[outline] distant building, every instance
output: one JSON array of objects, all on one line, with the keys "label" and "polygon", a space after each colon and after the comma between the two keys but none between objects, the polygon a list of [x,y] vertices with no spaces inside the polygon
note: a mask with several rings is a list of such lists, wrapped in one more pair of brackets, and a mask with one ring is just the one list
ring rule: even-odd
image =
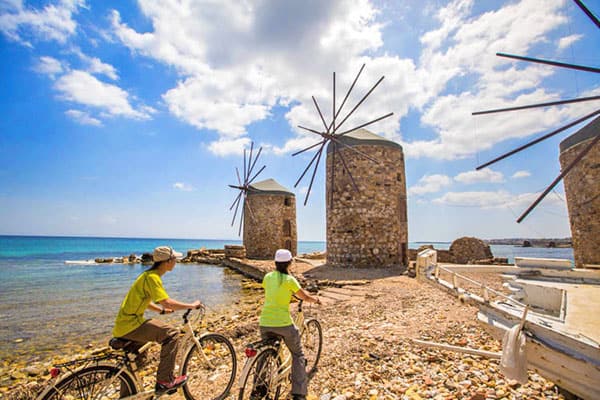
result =
[{"label": "distant building", "polygon": [[282,186],[272,178],[249,185],[244,207],[244,223],[243,242],[246,249],[247,258],[266,259],[271,259],[278,248],[286,248],[296,255],[297,250],[296,202],[294,193]]},{"label": "distant building", "polygon": [[[327,265],[343,267],[379,267],[408,266],[408,236],[405,167],[402,147],[397,143],[374,134],[363,128],[339,137],[340,141],[379,161],[380,165],[333,141],[328,145],[326,165]],[[344,168],[344,161],[358,187],[358,193],[354,188],[351,178]],[[337,148],[335,162],[332,157],[334,144]],[[330,202],[333,190],[333,203]]]}]

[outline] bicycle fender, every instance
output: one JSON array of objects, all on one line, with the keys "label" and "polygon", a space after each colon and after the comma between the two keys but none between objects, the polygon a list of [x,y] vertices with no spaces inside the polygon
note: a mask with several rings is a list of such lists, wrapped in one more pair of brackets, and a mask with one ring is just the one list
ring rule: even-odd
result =
[{"label": "bicycle fender", "polygon": [[247,359],[242,370],[239,378],[237,387],[238,391],[242,389],[242,385],[244,381],[245,382],[247,377],[249,373],[254,360],[265,350],[268,349],[272,349],[275,351],[279,350],[276,347],[272,346],[266,346],[260,348],[255,356],[247,358]]}]

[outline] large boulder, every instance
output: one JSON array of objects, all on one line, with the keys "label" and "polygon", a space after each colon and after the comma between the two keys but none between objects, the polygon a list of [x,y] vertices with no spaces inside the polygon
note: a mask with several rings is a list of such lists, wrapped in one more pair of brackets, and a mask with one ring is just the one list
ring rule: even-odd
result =
[{"label": "large boulder", "polygon": [[463,237],[455,240],[451,245],[449,250],[455,263],[464,264],[473,263],[478,260],[492,259],[493,255],[489,246],[483,240],[472,237]]}]

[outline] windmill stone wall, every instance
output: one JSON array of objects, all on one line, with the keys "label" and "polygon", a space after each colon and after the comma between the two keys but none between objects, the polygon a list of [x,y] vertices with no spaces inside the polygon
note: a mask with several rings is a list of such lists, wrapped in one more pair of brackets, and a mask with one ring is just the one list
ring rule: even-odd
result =
[{"label": "windmill stone wall", "polygon": [[244,223],[243,242],[246,249],[247,258],[264,259],[272,259],[277,249],[286,248],[291,251],[293,255],[297,255],[297,233],[296,210],[296,201],[294,193],[282,186],[272,179],[250,184],[244,207]]},{"label": "windmill stone wall", "polygon": [[[344,143],[379,161],[379,165],[357,154],[348,148],[338,145],[334,161],[333,152],[334,141],[327,148],[326,170],[327,256],[327,265],[342,267],[385,267],[408,266],[408,235],[405,169],[403,151],[400,145],[376,135],[364,129],[360,129],[338,138]],[[350,176],[345,170],[340,152],[360,191],[355,191]],[[333,205],[330,198],[333,189]],[[332,189],[331,181],[334,173]]]},{"label": "windmill stone wall", "polygon": [[[600,268],[600,143],[597,143],[570,171],[564,178],[564,183],[572,235],[575,264],[580,268]],[[600,116],[579,131],[564,140],[560,144],[560,158],[561,168],[566,168],[577,156],[600,132]]]}]

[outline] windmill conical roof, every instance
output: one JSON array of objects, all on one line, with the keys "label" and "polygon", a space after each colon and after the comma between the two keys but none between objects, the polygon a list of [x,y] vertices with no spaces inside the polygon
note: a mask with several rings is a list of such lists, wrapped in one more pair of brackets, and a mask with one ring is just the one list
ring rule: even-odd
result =
[{"label": "windmill conical roof", "polygon": [[580,143],[584,141],[592,138],[599,134],[600,130],[600,117],[598,117],[591,122],[575,133],[565,139],[559,145],[561,153],[571,147]]},{"label": "windmill conical roof", "polygon": [[[349,146],[365,145],[386,146],[402,149],[402,146],[398,143],[375,134],[365,129],[358,129],[342,136],[340,136],[338,140],[345,144]],[[327,149],[328,153],[332,152],[332,142],[330,142]]]},{"label": "windmill conical roof", "polygon": [[249,190],[248,194],[271,194],[290,195],[294,196],[294,193],[285,187],[281,185],[273,179],[269,179],[253,183],[249,185]]}]

